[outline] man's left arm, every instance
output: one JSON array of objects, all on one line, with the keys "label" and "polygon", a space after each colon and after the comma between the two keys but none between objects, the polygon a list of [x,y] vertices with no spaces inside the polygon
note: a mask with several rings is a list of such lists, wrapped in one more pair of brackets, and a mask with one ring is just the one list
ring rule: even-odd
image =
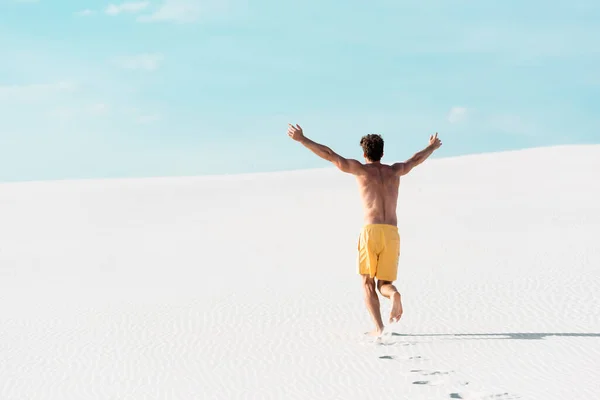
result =
[{"label": "man's left arm", "polygon": [[304,135],[302,129],[299,125],[294,126],[289,124],[288,134],[291,138],[299,142],[318,156],[334,164],[337,168],[346,173],[349,173],[355,175],[360,175],[364,171],[363,166],[359,161],[345,158],[336,153],[330,148],[324,145],[315,142]]},{"label": "man's left arm", "polygon": [[401,176],[407,174],[414,168],[424,162],[433,152],[439,148],[442,144],[436,131],[435,136],[430,136],[430,141],[428,146],[424,149],[416,153],[410,158],[407,161],[393,164],[392,167],[396,174],[396,175]]}]

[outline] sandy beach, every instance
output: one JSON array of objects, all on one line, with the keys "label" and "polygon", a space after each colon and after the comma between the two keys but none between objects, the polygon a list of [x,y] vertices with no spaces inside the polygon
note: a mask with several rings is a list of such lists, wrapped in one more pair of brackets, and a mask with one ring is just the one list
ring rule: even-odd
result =
[{"label": "sandy beach", "polygon": [[[333,168],[277,173],[197,177],[0,183],[0,400],[164,399],[468,399],[595,400],[600,392],[600,145],[552,147],[428,160],[401,180],[398,210],[401,250],[397,287],[403,296],[404,314],[379,343],[364,336],[373,325],[364,305],[356,263],[357,238],[363,221],[355,180]],[[382,299],[384,321],[390,309],[388,300]]]}]

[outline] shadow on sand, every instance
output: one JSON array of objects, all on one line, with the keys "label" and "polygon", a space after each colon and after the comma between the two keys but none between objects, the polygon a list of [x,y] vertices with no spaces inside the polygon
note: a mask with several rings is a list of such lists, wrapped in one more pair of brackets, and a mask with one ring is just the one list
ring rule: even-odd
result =
[{"label": "shadow on sand", "polygon": [[402,334],[393,332],[392,336],[396,337],[411,338],[425,337],[436,338],[446,338],[452,340],[516,340],[543,340],[549,337],[576,337],[580,338],[584,337],[593,338],[600,338],[600,333],[481,333],[459,334]]}]

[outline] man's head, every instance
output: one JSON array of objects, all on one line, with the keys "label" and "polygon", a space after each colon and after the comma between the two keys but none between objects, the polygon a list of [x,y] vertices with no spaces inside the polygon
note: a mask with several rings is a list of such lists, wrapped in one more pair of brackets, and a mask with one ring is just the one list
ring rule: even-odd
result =
[{"label": "man's head", "polygon": [[380,161],[383,155],[384,142],[381,136],[377,134],[369,134],[362,137],[360,141],[360,144],[363,150],[365,159],[371,162],[376,162]]}]

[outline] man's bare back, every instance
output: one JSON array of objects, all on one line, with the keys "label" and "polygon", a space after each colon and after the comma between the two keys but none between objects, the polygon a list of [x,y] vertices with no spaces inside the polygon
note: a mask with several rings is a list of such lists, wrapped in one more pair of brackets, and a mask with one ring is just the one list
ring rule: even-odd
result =
[{"label": "man's bare back", "polygon": [[385,224],[397,226],[397,217],[396,212],[400,179],[399,175],[395,173],[392,166],[378,163],[368,164],[363,166],[364,174],[358,175],[356,177],[363,206],[364,218],[364,224]]},{"label": "man's bare back", "polygon": [[376,287],[383,296],[392,301],[389,323],[398,321],[403,313],[401,295],[393,284],[397,275],[398,259],[400,251],[396,212],[400,178],[427,159],[442,144],[436,134],[431,136],[427,147],[416,153],[406,161],[387,165],[380,162],[383,155],[383,140],[381,136],[372,134],[364,136],[360,143],[363,150],[365,163],[342,157],[326,146],[317,143],[305,137],[302,128],[298,125],[294,126],[290,124],[288,128],[288,135],[305,146],[318,156],[333,163],[337,168],[356,177],[363,206],[364,218],[364,226],[359,238],[359,256],[358,269],[363,281],[366,305],[375,323],[376,327],[372,334],[378,336],[383,333],[384,326],[380,313],[379,299],[376,292]]}]

